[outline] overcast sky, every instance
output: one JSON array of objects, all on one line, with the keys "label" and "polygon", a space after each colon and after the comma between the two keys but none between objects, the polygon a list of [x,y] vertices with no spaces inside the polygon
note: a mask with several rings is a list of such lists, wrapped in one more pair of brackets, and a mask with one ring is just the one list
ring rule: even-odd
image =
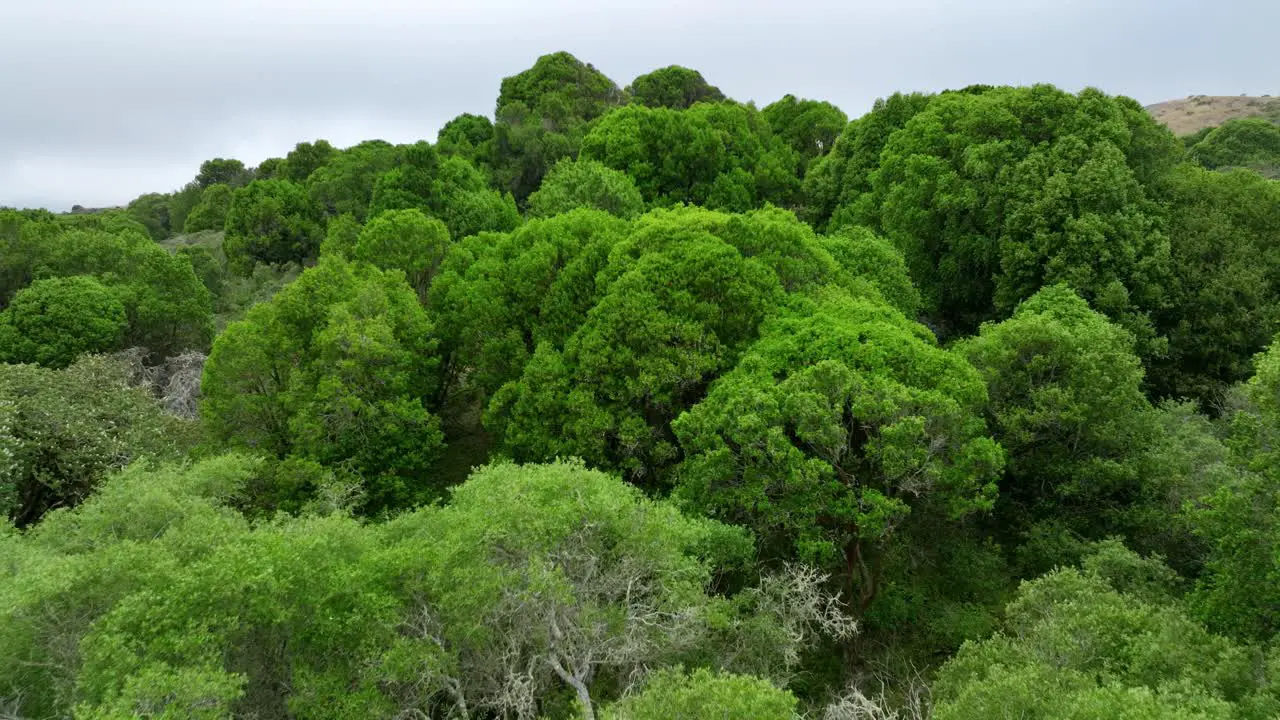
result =
[{"label": "overcast sky", "polygon": [[492,115],[500,79],[529,67],[539,54],[566,49],[624,85],[640,73],[673,63],[694,67],[732,98],[766,104],[787,93],[833,101],[853,117],[864,113],[876,98],[897,90],[937,90],[975,83],[1008,84],[1051,82],[1072,91],[1090,85],[1150,103],[1197,94],[1280,94],[1273,41],[1280,14],[1277,0],[790,0],[652,0],[615,3],[598,0],[67,0],[0,0],[0,206],[119,205],[144,192],[172,190],[192,178],[202,159],[235,156],[252,165],[267,157],[284,155],[297,141],[325,138],[342,147],[372,137],[397,142],[434,138],[440,125],[463,111]]}]

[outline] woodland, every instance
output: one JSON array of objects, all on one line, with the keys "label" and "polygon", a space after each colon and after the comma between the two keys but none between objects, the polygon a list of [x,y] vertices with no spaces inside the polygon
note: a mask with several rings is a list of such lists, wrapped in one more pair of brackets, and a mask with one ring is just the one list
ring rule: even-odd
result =
[{"label": "woodland", "polygon": [[985,720],[1263,720],[1280,716],[1280,343],[1280,124],[1244,118],[1179,139],[1130,98],[1042,85],[894,94],[855,120],[830,103],[788,95],[762,108],[728,98],[694,69],[666,66],[621,85],[564,51],[502,81],[493,115],[460,114],[429,143],[307,141],[252,168],[236,158],[210,158],[187,185],[105,210],[0,209],[0,719],[184,718],[478,720]]}]

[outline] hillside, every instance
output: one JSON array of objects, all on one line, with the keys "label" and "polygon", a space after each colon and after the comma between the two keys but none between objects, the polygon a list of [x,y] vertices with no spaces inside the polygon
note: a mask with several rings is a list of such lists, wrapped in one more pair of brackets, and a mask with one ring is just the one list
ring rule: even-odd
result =
[{"label": "hillside", "polygon": [[1280,122],[1280,99],[1267,96],[1217,96],[1195,95],[1186,98],[1158,103],[1147,107],[1154,118],[1167,126],[1178,136],[1189,135],[1205,128],[1218,126],[1229,120],[1241,118],[1263,116]]}]

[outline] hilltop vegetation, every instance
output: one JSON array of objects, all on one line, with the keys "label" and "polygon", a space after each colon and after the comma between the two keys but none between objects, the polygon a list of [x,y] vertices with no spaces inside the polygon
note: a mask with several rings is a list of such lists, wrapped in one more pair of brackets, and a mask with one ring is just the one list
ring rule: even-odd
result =
[{"label": "hilltop vegetation", "polygon": [[620,85],[565,52],[503,80],[493,116],[461,114],[429,143],[306,141],[252,169],[236,159],[209,159],[184,188],[141,196],[122,209],[59,215],[37,210],[0,210],[0,530],[0,716],[19,718],[726,718],[857,720],[1111,717],[1263,720],[1280,714],[1280,471],[1275,453],[1280,429],[1280,186],[1267,175],[1280,157],[1276,126],[1244,118],[1181,140],[1131,99],[1041,85],[892,95],[853,121],[830,103],[788,95],[762,109],[730,99],[694,69],[667,66]]}]

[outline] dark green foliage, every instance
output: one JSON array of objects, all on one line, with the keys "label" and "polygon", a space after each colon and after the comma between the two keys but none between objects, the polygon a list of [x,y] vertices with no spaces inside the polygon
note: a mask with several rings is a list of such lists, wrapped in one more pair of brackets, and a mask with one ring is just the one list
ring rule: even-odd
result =
[{"label": "dark green foliage", "polygon": [[583,207],[597,209],[630,220],[644,211],[644,201],[634,182],[629,176],[595,161],[562,159],[550,169],[539,188],[528,199],[530,217],[547,217]]},{"label": "dark green foliage", "polygon": [[300,142],[283,160],[280,169],[275,172],[276,177],[304,184],[313,172],[326,164],[336,155],[340,152],[327,141],[321,139],[313,142]]},{"label": "dark green foliage", "polygon": [[128,324],[124,306],[114,293],[91,276],[71,276],[38,280],[17,293],[10,304],[0,315],[0,362],[37,364],[52,368],[63,368],[85,353],[97,353],[118,350]]},{"label": "dark green foliage", "polygon": [[105,475],[143,456],[172,456],[189,444],[190,431],[183,422],[167,415],[145,390],[131,386],[125,365],[100,356],[84,357],[68,368],[53,370],[30,365],[0,365],[0,514],[25,528],[51,509],[75,505],[93,492]]},{"label": "dark green foliage", "polygon": [[151,193],[140,196],[128,204],[128,212],[140,223],[145,227],[148,234],[153,240],[159,241],[171,235],[169,201],[167,196],[155,193]]},{"label": "dark green foliage", "polygon": [[1192,160],[1209,169],[1244,168],[1255,170],[1271,178],[1280,176],[1280,126],[1268,120],[1260,118],[1232,119],[1205,134],[1202,139],[1189,146],[1188,155]]},{"label": "dark green foliage", "polygon": [[663,206],[686,203],[739,212],[770,203],[789,205],[798,189],[798,157],[786,142],[774,136],[767,121],[753,108],[735,103],[698,104],[685,111],[632,105],[606,115],[582,142],[582,158],[599,161],[632,177],[646,201]]},{"label": "dark green foliage", "polygon": [[496,121],[487,164],[492,168],[494,185],[511,193],[520,204],[539,186],[545,173],[561,158],[575,156],[590,123],[621,102],[622,93],[613,82],[590,65],[582,62],[565,51],[540,57],[532,68],[503,80],[496,106]]},{"label": "dark green foliage", "polygon": [[1280,185],[1245,171],[1218,173],[1187,166],[1170,175],[1167,184],[1170,210],[1168,227],[1174,275],[1167,292],[1169,306],[1157,316],[1158,328],[1169,337],[1169,355],[1158,363],[1150,376],[1156,391],[1164,396],[1197,398],[1206,410],[1217,412],[1227,386],[1247,379],[1252,371],[1252,357],[1263,349],[1280,327],[1280,234]]},{"label": "dark green foliage", "polygon": [[949,334],[971,332],[981,321],[1009,315],[1017,304],[1044,286],[1064,281],[1107,315],[1136,333],[1144,356],[1158,355],[1162,346],[1150,327],[1149,312],[1158,307],[1169,270],[1168,242],[1161,230],[1163,211],[1146,189],[1177,157],[1176,141],[1132,100],[1110,97],[1092,89],[1073,96],[1049,86],[940,94],[887,139],[878,168],[870,174],[871,194],[866,202],[854,198],[850,213],[880,228],[903,250],[924,300],[925,310]]},{"label": "dark green foliage", "polygon": [[187,234],[208,230],[222,230],[232,202],[233,190],[229,184],[219,183],[206,187],[202,194],[200,202],[188,214],[182,231]]},{"label": "dark green foliage", "polygon": [[252,174],[240,160],[231,159],[215,158],[202,163],[195,179],[196,183],[200,189],[204,190],[216,184],[222,184],[234,187],[242,186],[252,179]]},{"label": "dark green foliage", "polygon": [[308,153],[307,164],[322,157],[327,159],[307,176],[305,185],[316,208],[329,217],[351,213],[359,222],[365,220],[378,176],[394,167],[399,160],[399,152],[395,146],[380,140],[370,140],[340,151],[315,153]]},{"label": "dark green foliage", "polygon": [[837,139],[848,124],[848,118],[838,107],[826,102],[806,99],[802,100],[790,94],[765,107],[762,114],[771,127],[775,135],[786,140],[799,155],[802,161],[808,164],[832,151]]},{"label": "dark green foliage", "polygon": [[699,102],[718,102],[726,99],[723,93],[716,87],[709,84],[698,71],[676,65],[673,65],[636,77],[626,91],[632,102],[649,107],[662,107],[674,109],[685,109]]},{"label": "dark green foliage", "polygon": [[243,275],[248,275],[256,262],[276,266],[317,256],[323,232],[320,215],[304,187],[286,180],[259,180],[235,191],[226,218],[226,233],[224,248],[230,268]]}]

